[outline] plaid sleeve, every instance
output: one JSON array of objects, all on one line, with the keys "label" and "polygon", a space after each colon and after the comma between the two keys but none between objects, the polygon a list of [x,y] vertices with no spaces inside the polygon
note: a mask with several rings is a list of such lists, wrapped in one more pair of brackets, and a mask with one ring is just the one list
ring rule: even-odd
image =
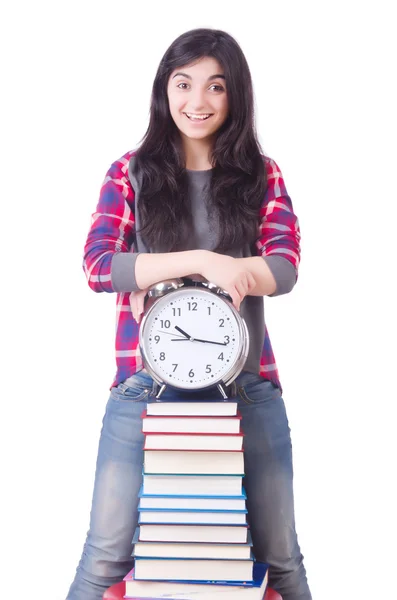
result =
[{"label": "plaid sleeve", "polygon": [[292,203],[286,189],[281,171],[275,161],[265,156],[265,160],[268,182],[267,189],[260,210],[259,235],[255,243],[258,255],[263,257],[278,256],[288,260],[294,267],[297,279],[300,259],[300,232],[298,218],[294,213]]},{"label": "plaid sleeve", "polygon": [[83,269],[87,278],[90,288],[96,292],[114,292],[111,280],[111,264],[113,255],[117,252],[129,252],[134,239],[135,229],[135,219],[133,211],[134,203],[134,193],[128,177],[129,153],[112,164],[106,175],[101,188],[99,200],[96,209],[91,218],[91,225],[84,248]]}]

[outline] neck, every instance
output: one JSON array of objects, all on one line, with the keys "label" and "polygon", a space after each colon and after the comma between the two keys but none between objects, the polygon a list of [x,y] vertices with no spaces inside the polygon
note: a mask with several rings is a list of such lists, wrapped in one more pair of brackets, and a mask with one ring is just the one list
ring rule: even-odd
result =
[{"label": "neck", "polygon": [[193,170],[204,170],[211,169],[213,166],[210,161],[210,154],[212,147],[212,141],[207,139],[201,140],[194,140],[189,138],[183,137],[183,148],[185,156],[186,169]]}]

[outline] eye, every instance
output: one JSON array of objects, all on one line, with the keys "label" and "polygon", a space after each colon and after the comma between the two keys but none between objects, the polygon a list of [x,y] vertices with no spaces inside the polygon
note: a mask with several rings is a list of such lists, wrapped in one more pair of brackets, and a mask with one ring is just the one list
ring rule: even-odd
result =
[{"label": "eye", "polygon": [[211,86],[211,88],[215,88],[214,92],[215,91],[224,91],[224,90],[223,86],[216,84],[215,84]]},{"label": "eye", "polygon": [[[187,89],[187,88],[188,86],[189,85],[186,83],[182,82],[180,83],[176,86],[180,89]],[[180,87],[182,86],[187,86],[184,88]]]}]

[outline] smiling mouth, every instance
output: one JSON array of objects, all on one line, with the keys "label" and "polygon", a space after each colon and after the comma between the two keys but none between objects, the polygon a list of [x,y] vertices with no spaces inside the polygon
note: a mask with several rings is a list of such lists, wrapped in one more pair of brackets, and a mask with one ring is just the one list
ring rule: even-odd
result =
[{"label": "smiling mouth", "polygon": [[211,117],[212,115],[213,114],[208,114],[196,115],[189,113],[183,113],[190,121],[199,122],[204,121]]}]

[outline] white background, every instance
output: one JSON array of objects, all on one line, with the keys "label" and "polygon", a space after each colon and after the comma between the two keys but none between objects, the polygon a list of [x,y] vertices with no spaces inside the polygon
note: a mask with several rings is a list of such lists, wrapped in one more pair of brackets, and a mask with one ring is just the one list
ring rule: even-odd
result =
[{"label": "white background", "polygon": [[302,258],[299,281],[292,294],[265,300],[266,317],[282,380],[293,438],[297,528],[314,600],[397,598],[393,571],[396,557],[395,432],[395,363],[396,121],[396,31],[391,2],[310,2],[306,1],[184,2],[83,1],[77,2],[14,2],[1,15],[1,196],[2,318],[1,507],[2,598],[12,589],[34,600],[63,600],[72,581],[87,531],[98,439],[104,410],[115,371],[114,347],[115,295],[94,293],[88,288],[81,266],[83,247],[104,175],[112,162],[137,145],[146,131],[152,81],[161,57],[173,40],[187,29],[205,26],[227,30],[241,45],[251,68],[256,98],[258,131],[264,150],[280,165],[302,229]]}]

